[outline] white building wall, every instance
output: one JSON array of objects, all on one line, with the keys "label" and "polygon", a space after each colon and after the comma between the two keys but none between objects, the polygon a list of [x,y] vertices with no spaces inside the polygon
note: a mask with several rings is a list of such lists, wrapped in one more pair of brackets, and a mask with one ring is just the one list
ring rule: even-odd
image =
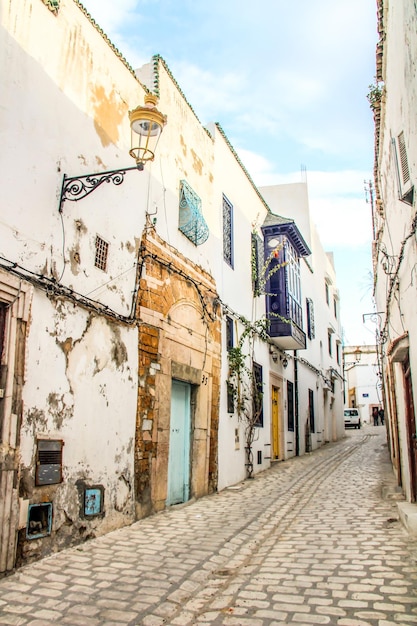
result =
[{"label": "white building wall", "polygon": [[[409,369],[414,408],[417,406],[417,384],[413,373],[417,371],[417,333],[415,321],[417,313],[416,284],[414,278],[417,256],[415,219],[417,172],[417,75],[416,71],[417,53],[417,17],[415,3],[411,0],[398,3],[391,0],[378,0],[380,40],[377,61],[378,86],[383,95],[374,107],[376,130],[376,202],[374,214],[374,265],[376,309],[380,313],[381,351],[382,355],[386,406],[391,425],[390,434],[394,466],[408,500],[415,500],[417,492],[417,473],[414,446],[414,434],[417,428],[410,401],[404,407],[405,380],[402,369]],[[414,189],[414,196],[411,201],[405,202],[401,200],[407,187],[404,183],[398,145],[396,160],[394,146],[403,132],[408,165],[410,182]],[[408,411],[412,417],[408,426],[406,417]]]},{"label": "white building wall", "polygon": [[[313,339],[307,338],[307,349],[297,351],[299,387],[300,449],[304,451],[305,439],[305,426],[308,409],[308,389],[313,390],[316,422],[316,432],[311,435],[311,443],[314,450],[327,441],[333,441],[343,436],[343,394],[340,304],[335,271],[331,255],[324,251],[315,227],[311,220],[308,202],[308,187],[306,183],[294,183],[292,184],[259,188],[273,212],[294,220],[313,254],[301,261],[301,277],[303,308],[304,330],[307,335],[307,321],[306,298],[311,298],[314,308],[315,335]],[[292,434],[288,432],[288,456],[295,450]],[[289,379],[294,381],[294,369],[292,363],[284,373]],[[332,356],[328,353],[328,329],[332,330]],[[331,367],[338,374],[333,377],[334,390],[329,384]],[[325,297],[325,281],[329,283],[329,305]],[[337,361],[336,342],[340,345],[339,362]],[[333,307],[336,299],[336,315]]]},{"label": "white building wall", "polygon": [[362,424],[373,424],[372,413],[372,408],[375,407],[381,408],[383,406],[382,397],[382,382],[380,374],[380,369],[375,345],[365,345],[361,346],[348,346],[344,348],[346,390],[345,405],[346,407],[355,405],[359,410]]},{"label": "white building wall", "polygon": [[[130,133],[128,111],[143,103],[144,89],[134,72],[111,47],[75,1],[61,0],[57,16],[40,0],[27,0],[21,4],[6,0],[1,17],[1,110],[2,146],[0,166],[4,174],[0,228],[2,268],[9,271],[14,263],[13,289],[20,295],[15,281],[24,281],[28,304],[20,450],[23,501],[54,499],[53,531],[64,530],[68,521],[82,529],[78,483],[101,485],[104,490],[105,516],[91,520],[92,532],[99,534],[134,520],[134,452],[138,383],[138,329],[133,323],[141,236],[145,227],[155,228],[157,234],[179,253],[214,276],[223,312],[233,314],[238,335],[243,332],[243,319],[253,322],[265,316],[265,297],[252,298],[251,233],[263,223],[268,208],[217,125],[207,131],[199,123],[166,65],[158,61],[160,108],[169,118],[159,143],[156,159],[142,171],[128,171],[120,187],[107,182],[79,201],[59,204],[63,174],[70,177],[134,166],[128,154]],[[329,368],[338,366],[326,353],[327,329],[332,323],[336,337],[341,334],[331,308],[323,306],[324,276],[331,276],[332,289],[336,290],[334,271],[310,223],[306,185],[274,187],[270,210],[295,220],[312,251],[311,259],[301,262],[304,306],[306,295],[314,300],[316,337],[307,341],[307,351],[291,354],[286,370],[279,358],[274,362],[267,343],[255,340],[254,358],[263,368],[264,420],[253,446],[255,474],[269,467],[271,460],[271,385],[279,389],[281,460],[296,454],[295,434],[287,430],[286,380],[293,380],[296,362],[299,380],[299,454],[306,452],[305,426],[308,407],[308,389],[313,389],[316,429],[311,438],[312,449],[340,435],[338,381],[336,376],[334,393],[326,389]],[[227,412],[226,393],[228,363],[223,334],[219,427],[218,486],[219,490],[246,478],[244,423]],[[37,438],[63,439],[64,482],[34,495],[33,476]],[[202,246],[195,246],[177,229],[180,180],[184,179],[200,197],[210,236]],[[234,268],[230,268],[223,260],[222,194],[234,205]],[[110,244],[107,272],[94,267],[96,235]],[[153,90],[155,60],[137,74]]]},{"label": "white building wall", "polygon": [[[58,547],[67,544],[70,534],[101,534],[135,520],[132,496],[134,483],[133,460],[138,369],[138,328],[131,323],[140,235],[146,219],[144,211],[150,179],[149,172],[128,172],[122,187],[107,183],[79,202],[66,201],[58,212],[63,173],[73,176],[135,164],[128,156],[129,124],[127,110],[143,103],[144,89],[74,2],[62,2],[57,17],[41,2],[28,0],[24,3],[5,2],[2,7],[1,56],[1,109],[2,147],[0,162],[4,175],[0,228],[2,269],[13,270],[15,278],[5,276],[5,284],[16,279],[34,285],[26,331],[20,439],[20,512],[28,511],[28,503],[53,501],[52,533],[59,532]],[[34,468],[36,464],[37,439],[63,440],[63,483],[34,488]],[[80,517],[83,506],[77,486],[81,482],[86,485],[99,485],[103,488],[104,514],[91,519],[89,529]],[[96,234],[109,244],[108,267],[106,273],[94,266]],[[29,551],[40,556],[47,542],[33,541]],[[20,526],[24,534],[27,518],[21,514]],[[6,422],[11,407],[6,405]]]},{"label": "white building wall", "polygon": [[[213,271],[217,282],[220,299],[225,306],[225,310],[235,321],[235,345],[244,331],[244,325],[236,318],[240,316],[253,323],[265,316],[265,306],[264,297],[253,298],[251,264],[251,234],[255,224],[259,228],[267,214],[267,208],[233,152],[229,143],[217,126],[210,125],[209,129],[214,138],[215,156],[214,196],[215,200],[216,227],[213,233],[218,242],[218,254],[213,260]],[[225,319],[223,325],[223,350],[219,426],[219,489],[236,483],[246,478],[245,421],[238,418],[237,412],[230,415],[227,411],[227,394],[226,381],[229,375],[229,367],[225,339]],[[269,467],[271,437],[269,372],[273,365],[276,372],[280,366],[273,364],[269,354],[268,345],[261,341],[255,341],[254,359],[263,369],[264,392],[263,403],[264,425],[256,430],[256,438],[253,445],[254,463],[254,473],[258,472]],[[233,206],[233,250],[234,262],[232,268],[225,262],[223,256],[223,194]],[[258,451],[262,458],[258,464]]]}]

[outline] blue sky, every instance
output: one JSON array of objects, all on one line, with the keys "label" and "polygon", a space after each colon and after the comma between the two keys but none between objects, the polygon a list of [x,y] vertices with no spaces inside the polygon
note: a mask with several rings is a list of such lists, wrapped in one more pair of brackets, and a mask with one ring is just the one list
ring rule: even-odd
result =
[{"label": "blue sky", "polygon": [[374,343],[375,329],[372,323],[362,324],[362,314],[372,312],[371,220],[370,207],[365,198],[364,181],[372,179],[374,127],[366,95],[375,75],[376,15],[376,0],[236,0],[80,0],[132,67],[139,67],[157,53],[164,58],[185,95],[202,123],[219,122],[254,180],[259,186],[301,181],[301,168],[306,168],[311,212],[325,249],[334,253],[338,285],[340,289],[344,338],[346,344]]}]

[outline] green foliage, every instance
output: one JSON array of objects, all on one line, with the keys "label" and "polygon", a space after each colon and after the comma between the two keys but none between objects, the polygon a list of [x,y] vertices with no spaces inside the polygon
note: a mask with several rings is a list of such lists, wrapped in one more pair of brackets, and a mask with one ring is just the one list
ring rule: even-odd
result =
[{"label": "green foliage", "polygon": [[[247,475],[251,478],[253,473],[253,457],[252,446],[258,435],[258,428],[263,402],[263,392],[254,372],[254,349],[256,341],[267,342],[269,338],[270,321],[265,317],[252,322],[240,316],[239,320],[242,330],[236,345],[228,350],[229,375],[227,380],[228,390],[232,392],[235,409],[239,420],[245,424],[245,442]],[[259,243],[256,233],[256,225],[254,225],[252,233],[251,262],[251,273],[254,298],[263,295],[274,295],[266,293],[266,286],[273,275],[285,266],[286,262],[280,261],[280,252],[284,244],[279,243],[270,253],[267,259],[260,263]],[[281,316],[277,315],[281,320],[290,322]]]},{"label": "green foliage", "polygon": [[368,100],[372,109],[374,109],[378,107],[383,95],[384,87],[382,86],[377,82],[368,86],[369,91],[367,95]]}]

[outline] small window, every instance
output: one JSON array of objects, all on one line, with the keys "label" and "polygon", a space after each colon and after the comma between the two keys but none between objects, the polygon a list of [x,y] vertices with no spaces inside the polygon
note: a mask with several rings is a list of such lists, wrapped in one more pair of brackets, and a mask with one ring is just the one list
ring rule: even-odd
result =
[{"label": "small window", "polygon": [[314,402],[314,394],[313,390],[309,389],[308,391],[309,403],[309,422],[310,432],[313,433],[315,432],[315,423]]},{"label": "small window", "polygon": [[308,298],[306,299],[307,313],[307,330],[308,338],[310,339],[314,339],[315,337],[315,332],[314,309],[314,305],[312,299]]},{"label": "small window", "polygon": [[255,233],[251,233],[251,261],[252,285],[253,293],[255,297],[260,295],[262,290],[262,279],[264,260],[264,245],[260,236]]},{"label": "small window", "polygon": [[233,320],[230,316],[226,316],[226,346],[228,351],[234,347],[234,331],[233,333],[234,327]]},{"label": "small window", "polygon": [[233,414],[235,410],[235,395],[233,385],[231,385],[228,381],[227,384],[227,411],[229,414]]},{"label": "small window", "polygon": [[291,381],[287,381],[287,413],[288,431],[294,432],[295,423],[294,406],[294,386]]},{"label": "small window", "polygon": [[331,331],[328,331],[328,351],[330,356],[332,356],[332,335]]},{"label": "small window", "polygon": [[341,361],[340,357],[341,353],[340,344],[337,340],[336,345],[336,357],[338,365],[340,365]]},{"label": "small window", "polygon": [[185,180],[180,180],[180,187],[179,216],[179,230],[196,246],[203,244],[209,238],[209,228],[203,216],[201,199]]},{"label": "small window", "polygon": [[223,196],[223,253],[224,259],[232,269],[234,264],[233,243],[233,205],[229,202],[225,196]]},{"label": "small window", "polygon": [[334,314],[334,316],[337,320],[338,316],[338,311],[337,300],[335,297],[333,300]]},{"label": "small window", "polygon": [[62,482],[62,460],[63,440],[44,440],[40,439],[37,443],[36,483],[39,486],[44,485],[57,484]]},{"label": "small window", "polygon": [[326,280],[325,283],[325,296],[327,305],[331,304],[330,303],[330,294],[329,285]]},{"label": "small window", "polygon": [[254,362],[253,365],[253,381],[252,385],[253,391],[253,410],[254,422],[256,426],[263,427],[263,375],[262,366]]},{"label": "small window", "polygon": [[107,268],[108,254],[109,244],[97,235],[95,241],[95,266],[103,271],[107,272]]},{"label": "small window", "polygon": [[392,145],[394,156],[397,175],[399,199],[405,203],[413,206],[414,196],[414,187],[411,179],[408,161],[406,141],[404,132],[401,132],[397,138],[392,138]]}]

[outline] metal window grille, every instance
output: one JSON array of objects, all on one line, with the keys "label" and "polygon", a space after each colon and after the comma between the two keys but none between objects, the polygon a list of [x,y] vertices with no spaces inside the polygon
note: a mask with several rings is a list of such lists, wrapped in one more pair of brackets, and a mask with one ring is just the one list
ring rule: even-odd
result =
[{"label": "metal window grille", "polygon": [[284,270],[285,270],[288,295],[288,311],[289,319],[295,322],[299,328],[303,328],[302,317],[301,292],[301,278],[299,258],[295,249],[287,239],[285,242],[285,256],[286,264]]},{"label": "metal window grille", "polygon": [[229,202],[225,196],[223,196],[223,253],[224,259],[233,269],[233,205]]},{"label": "metal window grille", "polygon": [[315,423],[314,402],[314,394],[313,390],[309,389],[308,391],[309,399],[309,422],[310,432],[313,433],[315,432]]},{"label": "metal window grille", "polygon": [[264,261],[264,248],[262,239],[256,233],[252,233],[251,238],[251,247],[252,279],[252,283],[253,293],[255,296],[259,296],[261,292],[262,288],[262,276]]},{"label": "metal window grille", "polygon": [[254,362],[253,365],[253,410],[255,418],[255,425],[261,427],[263,426],[263,371],[262,366]]},{"label": "metal window grille", "polygon": [[288,431],[294,432],[295,426],[294,402],[294,386],[291,381],[287,381],[287,411],[288,427]]},{"label": "metal window grille", "polygon": [[235,412],[235,395],[233,386],[229,383],[227,381],[227,411],[230,415],[231,414]]},{"label": "metal window grille", "polygon": [[309,339],[314,339],[315,337],[315,329],[314,310],[314,306],[313,302],[311,298],[306,298],[307,310],[307,330]]},{"label": "metal window grille", "polygon": [[107,271],[108,254],[109,244],[97,235],[95,242],[95,266],[103,271]]},{"label": "metal window grille", "polygon": [[234,331],[233,333],[234,327],[233,320],[230,316],[226,316],[226,344],[227,350],[229,350],[234,347]]},{"label": "metal window grille", "polygon": [[179,223],[179,230],[196,246],[203,244],[209,238],[209,228],[203,216],[201,208],[201,199],[188,184],[185,180],[180,180]]}]

